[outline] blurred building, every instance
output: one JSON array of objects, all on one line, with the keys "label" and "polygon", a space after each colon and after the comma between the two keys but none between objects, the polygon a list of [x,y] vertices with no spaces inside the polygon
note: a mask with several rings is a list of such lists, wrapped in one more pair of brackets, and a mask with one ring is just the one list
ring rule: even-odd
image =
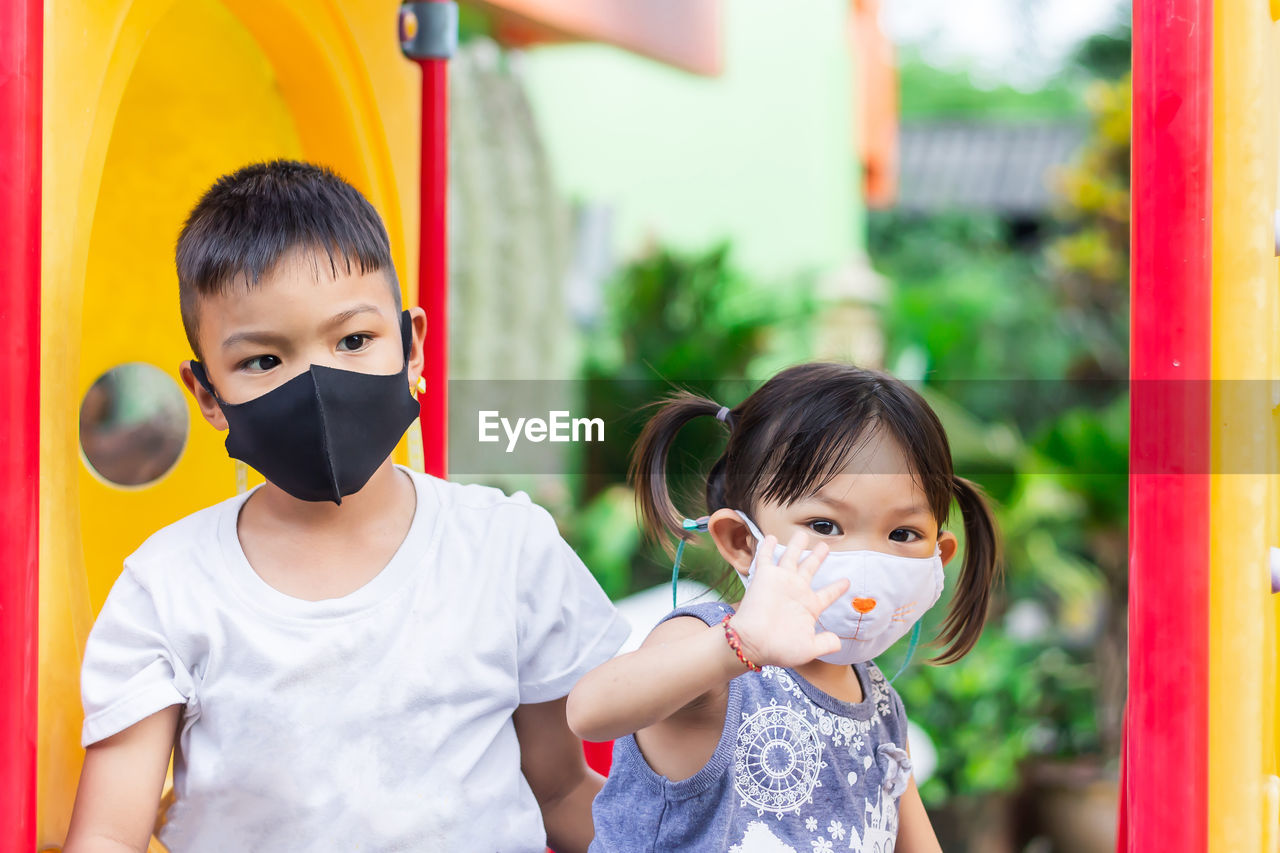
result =
[{"label": "blurred building", "polygon": [[468,6],[487,21],[487,37],[466,43],[453,69],[453,376],[465,378],[545,378],[569,376],[576,356],[568,329],[599,311],[601,287],[616,265],[658,244],[698,251],[727,240],[737,264],[757,279],[782,282],[813,278],[830,307],[818,345],[821,354],[878,364],[882,357],[875,311],[883,286],[865,261],[863,225],[867,194],[884,204],[893,196],[896,116],[892,49],[878,27],[878,0],[819,0],[794,8],[752,0],[598,0],[592,3],[493,0]]},{"label": "blurred building", "polygon": [[985,120],[940,120],[905,123],[900,132],[901,175],[894,207],[904,212],[926,215],[962,210],[997,214],[1011,225],[1013,236],[1034,237],[1050,217],[1059,197],[1053,185],[1057,172],[1069,165],[1089,135],[1088,123],[1076,120],[1003,121]]}]

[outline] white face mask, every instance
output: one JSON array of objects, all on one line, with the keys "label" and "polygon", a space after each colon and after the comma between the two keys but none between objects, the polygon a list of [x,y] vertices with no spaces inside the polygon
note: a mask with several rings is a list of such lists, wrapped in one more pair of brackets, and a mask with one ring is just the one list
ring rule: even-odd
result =
[{"label": "white face mask", "polygon": [[[841,639],[841,650],[818,659],[829,663],[847,665],[873,659],[906,634],[919,619],[940,597],[944,584],[944,571],[939,549],[935,548],[934,556],[927,558],[908,558],[871,550],[829,552],[811,581],[813,589],[821,589],[841,579],[849,579],[849,589],[821,614],[815,630],[832,632]],[[743,582],[746,587],[754,577],[764,536],[744,513],[737,511],[757,540],[757,553]],[[774,562],[779,561],[787,548],[781,542],[774,548]],[[802,560],[812,552],[804,550],[797,560]]]}]

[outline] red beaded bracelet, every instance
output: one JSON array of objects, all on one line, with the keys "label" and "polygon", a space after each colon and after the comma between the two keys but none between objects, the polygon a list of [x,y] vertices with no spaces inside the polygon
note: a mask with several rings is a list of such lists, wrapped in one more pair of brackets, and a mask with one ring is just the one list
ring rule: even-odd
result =
[{"label": "red beaded bracelet", "polygon": [[727,642],[738,658],[749,670],[756,672],[760,672],[763,668],[747,659],[744,655],[742,651],[740,638],[737,631],[729,624],[733,614],[726,614],[723,619],[722,622]]}]

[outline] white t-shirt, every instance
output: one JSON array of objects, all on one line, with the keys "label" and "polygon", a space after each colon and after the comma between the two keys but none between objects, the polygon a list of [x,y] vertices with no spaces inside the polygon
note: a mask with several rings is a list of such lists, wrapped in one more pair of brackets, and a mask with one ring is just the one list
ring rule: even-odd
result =
[{"label": "white t-shirt", "polygon": [[521,770],[512,713],[518,705],[560,699],[591,668],[608,659],[627,637],[628,627],[558,532],[551,516],[524,496],[412,474],[417,489],[417,509],[405,540],[385,568],[366,585],[343,598],[305,602],[265,584],[247,562],[235,531],[244,494],[194,514],[156,533],[128,559],[88,638],[83,667],[84,745],[95,743],[174,703],[185,705],[173,766],[176,798],[159,837],[174,851],[543,851],[546,839],[539,810]]}]

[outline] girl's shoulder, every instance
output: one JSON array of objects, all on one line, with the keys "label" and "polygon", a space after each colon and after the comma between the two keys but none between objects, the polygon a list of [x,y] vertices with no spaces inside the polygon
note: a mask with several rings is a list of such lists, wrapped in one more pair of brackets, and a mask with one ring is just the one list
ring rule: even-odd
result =
[{"label": "girl's shoulder", "polygon": [[872,660],[854,665],[868,697],[874,705],[875,713],[882,718],[891,718],[905,727],[906,723],[905,711],[901,698],[881,669]]},{"label": "girl's shoulder", "polygon": [[684,617],[696,619],[708,625],[719,625],[726,615],[732,615],[735,611],[731,605],[720,601],[703,601],[682,605],[673,610],[660,620],[655,630],[660,626],[672,620]]}]

